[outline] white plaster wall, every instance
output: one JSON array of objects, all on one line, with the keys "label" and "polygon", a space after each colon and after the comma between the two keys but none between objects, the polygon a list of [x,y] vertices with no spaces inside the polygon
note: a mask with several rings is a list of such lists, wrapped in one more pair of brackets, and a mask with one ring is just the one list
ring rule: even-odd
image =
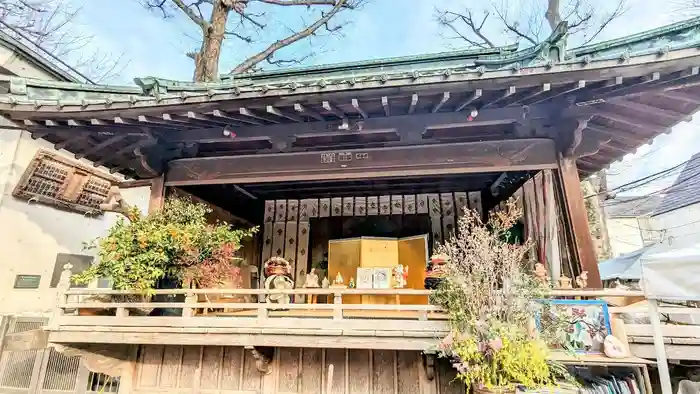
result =
[{"label": "white plaster wall", "polygon": [[[116,221],[118,214],[107,213],[100,217],[92,218],[83,215],[17,199],[12,196],[12,191],[39,148],[48,149],[55,152],[51,144],[43,140],[33,140],[27,131],[0,129],[0,314],[30,314],[47,313],[55,303],[56,290],[49,287],[57,253],[90,254],[83,250],[83,242],[93,239],[106,233],[107,229]],[[122,196],[131,204],[137,206],[146,213],[150,191],[148,187],[123,190]],[[13,289],[16,274],[41,275],[40,289]],[[57,152],[73,160],[73,155],[66,151]],[[84,164],[92,166],[88,160],[80,160]]]},{"label": "white plaster wall", "polygon": [[607,221],[607,227],[611,248],[612,257],[616,257],[622,254],[628,253],[643,247],[643,242],[638,222],[636,218],[609,218]]},{"label": "white plaster wall", "polygon": [[49,80],[54,78],[48,73],[37,67],[33,64],[28,62],[16,53],[0,45],[0,66],[6,69],[16,75],[24,77]]},{"label": "white plaster wall", "polygon": [[700,204],[694,204],[669,212],[652,217],[651,222],[652,229],[658,230],[662,237],[662,242],[673,247],[680,247],[700,243]]}]

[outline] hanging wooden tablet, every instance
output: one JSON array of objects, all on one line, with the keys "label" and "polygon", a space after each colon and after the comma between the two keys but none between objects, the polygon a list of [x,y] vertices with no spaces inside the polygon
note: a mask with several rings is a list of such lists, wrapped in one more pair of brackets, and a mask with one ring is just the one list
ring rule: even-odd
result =
[{"label": "hanging wooden tablet", "polygon": [[265,206],[264,223],[271,223],[274,221],[275,217],[275,201],[273,200],[268,200],[266,201],[265,202]]},{"label": "hanging wooden tablet", "polygon": [[473,192],[468,192],[469,204],[469,208],[478,212],[482,219],[482,220],[485,219],[484,216],[481,196],[481,192],[479,191],[471,191]]},{"label": "hanging wooden tablet", "polygon": [[442,219],[443,233],[442,235],[444,240],[447,240],[454,236],[455,228],[455,220],[454,216],[443,216]]},{"label": "hanging wooden tablet", "polygon": [[304,200],[300,200],[299,205],[299,214],[298,214],[300,222],[309,220],[309,201],[311,200],[305,199]]},{"label": "hanging wooden tablet", "polygon": [[299,200],[287,200],[287,221],[293,222],[292,221],[296,222],[298,219],[298,212]]},{"label": "hanging wooden tablet", "polygon": [[273,223],[264,223],[263,228],[262,254],[262,261],[263,263],[267,260],[272,256],[273,232]]},{"label": "hanging wooden tablet", "polygon": [[331,216],[342,216],[342,198],[340,197],[336,197],[331,199]]},{"label": "hanging wooden tablet", "polygon": [[285,244],[285,240],[286,222],[275,222],[273,228],[274,230],[272,244],[272,256],[283,256],[284,252]]},{"label": "hanging wooden tablet", "polygon": [[354,204],[354,216],[364,216],[367,214],[366,203],[367,200],[366,197],[355,197]]},{"label": "hanging wooden tablet", "polygon": [[402,215],[403,213],[403,196],[401,195],[392,195],[391,198],[391,214],[394,215]]},{"label": "hanging wooden tablet", "polygon": [[297,257],[296,260],[296,269],[295,280],[298,280],[302,271],[306,273],[309,269],[308,265],[309,245],[309,238],[310,224],[307,222],[299,222],[298,233]]},{"label": "hanging wooden tablet", "polygon": [[328,217],[332,215],[330,215],[331,209],[331,200],[327,198],[322,198],[324,199],[319,199],[319,217]]},{"label": "hanging wooden tablet", "polygon": [[414,195],[405,195],[403,196],[404,202],[404,214],[416,214],[416,196]]},{"label": "hanging wooden tablet", "polygon": [[455,204],[455,214],[458,218],[464,215],[465,211],[469,209],[467,193],[465,192],[454,192]]},{"label": "hanging wooden tablet", "polygon": [[429,213],[431,217],[436,216],[441,216],[440,199],[438,194],[429,194],[427,195],[428,201]]},{"label": "hanging wooden tablet", "polygon": [[286,223],[286,231],[285,236],[286,240],[285,242],[284,259],[288,261],[291,265],[291,272],[292,274],[296,272],[296,264],[297,246],[298,226],[298,222],[290,222],[292,221]]},{"label": "hanging wooden tablet", "polygon": [[369,196],[371,197],[367,197],[367,215],[378,215],[379,213],[379,198],[376,196]]},{"label": "hanging wooden tablet", "polygon": [[285,200],[276,200],[276,212],[275,221],[278,222],[283,222],[286,220],[287,214],[287,201]]},{"label": "hanging wooden tablet", "polygon": [[440,196],[440,200],[442,212],[442,217],[454,217],[455,212],[454,211],[454,197],[452,193],[442,193]]},{"label": "hanging wooden tablet", "polygon": [[440,216],[430,216],[432,232],[433,246],[433,251],[437,243],[443,243],[442,229],[441,218]]},{"label": "hanging wooden tablet", "polygon": [[390,215],[391,211],[391,196],[380,196],[379,199],[379,215]]},{"label": "hanging wooden tablet", "polygon": [[419,214],[425,214],[429,213],[428,200],[428,196],[425,194],[418,194],[416,197],[416,213]]},{"label": "hanging wooden tablet", "polygon": [[354,198],[352,197],[343,197],[342,202],[342,215],[345,216],[353,216],[354,214]]}]

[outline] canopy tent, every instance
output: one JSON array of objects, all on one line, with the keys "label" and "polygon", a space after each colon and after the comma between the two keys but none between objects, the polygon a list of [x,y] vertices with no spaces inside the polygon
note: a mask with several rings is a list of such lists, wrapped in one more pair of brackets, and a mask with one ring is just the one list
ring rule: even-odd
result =
[{"label": "canopy tent", "polygon": [[700,300],[700,244],[677,249],[643,254],[640,259],[642,283],[642,287],[648,298],[676,300]]}]

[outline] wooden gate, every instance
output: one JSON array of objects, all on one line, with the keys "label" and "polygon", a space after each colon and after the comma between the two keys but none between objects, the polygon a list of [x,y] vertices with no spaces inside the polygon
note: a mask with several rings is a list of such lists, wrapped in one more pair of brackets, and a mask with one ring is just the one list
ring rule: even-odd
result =
[{"label": "wooden gate", "polygon": [[[68,357],[52,348],[38,350],[16,351],[0,351],[0,394],[67,394],[116,393],[119,389],[119,378],[110,378],[102,374],[91,373],[82,364],[79,357]],[[0,342],[6,334],[14,334],[40,328],[47,323],[47,318],[33,317],[0,316]]]}]

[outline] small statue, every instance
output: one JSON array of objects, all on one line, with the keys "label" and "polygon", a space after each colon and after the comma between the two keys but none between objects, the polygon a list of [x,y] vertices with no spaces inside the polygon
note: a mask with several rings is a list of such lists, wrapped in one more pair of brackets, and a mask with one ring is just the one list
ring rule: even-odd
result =
[{"label": "small statue", "polygon": [[340,272],[338,272],[334,280],[333,284],[336,285],[344,285],[344,280]]},{"label": "small statue", "polygon": [[587,286],[587,278],[588,274],[587,271],[583,271],[576,279],[575,281],[578,287],[581,288],[586,288]]},{"label": "small statue", "polygon": [[[267,260],[264,265],[264,270],[266,277],[264,284],[264,288],[270,290],[285,290],[294,288],[294,283],[291,277],[291,264],[283,258],[275,256]],[[287,294],[273,294],[266,295],[266,302],[271,303],[287,304],[290,303],[290,296]]]},{"label": "small statue", "polygon": [[534,274],[536,278],[537,281],[544,285],[549,285],[550,281],[550,278],[544,264],[540,263],[536,263],[535,265]]},{"label": "small statue", "polygon": [[354,277],[351,277],[348,285],[348,288],[352,289],[356,288],[356,283],[355,285]]},{"label": "small statue", "polygon": [[320,288],[318,275],[316,273],[316,269],[311,269],[309,273],[306,276],[306,278],[304,287],[307,288]]},{"label": "small statue", "polygon": [[561,289],[572,289],[572,280],[566,276],[565,275],[561,275],[557,282],[558,282],[558,288]]},{"label": "small statue", "polygon": [[330,287],[330,283],[327,277],[324,277],[322,281],[322,288],[328,288]]}]

